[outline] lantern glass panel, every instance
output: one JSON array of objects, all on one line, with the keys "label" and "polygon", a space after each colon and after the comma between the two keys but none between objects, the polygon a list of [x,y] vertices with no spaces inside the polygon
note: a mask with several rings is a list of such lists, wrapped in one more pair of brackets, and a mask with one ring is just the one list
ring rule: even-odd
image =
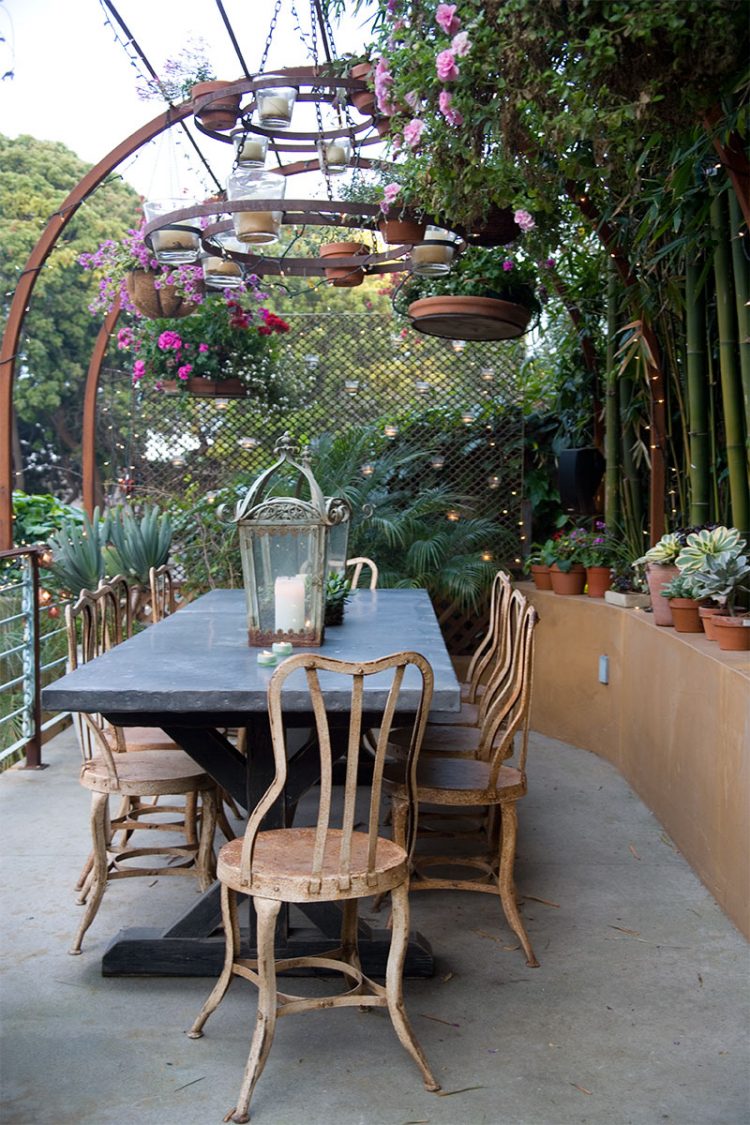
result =
[{"label": "lantern glass panel", "polygon": [[251,645],[268,645],[276,641],[289,641],[296,646],[315,646],[322,642],[323,600],[323,565],[326,547],[326,528],[317,525],[269,524],[246,522],[239,525],[243,570],[248,610],[248,638]]}]

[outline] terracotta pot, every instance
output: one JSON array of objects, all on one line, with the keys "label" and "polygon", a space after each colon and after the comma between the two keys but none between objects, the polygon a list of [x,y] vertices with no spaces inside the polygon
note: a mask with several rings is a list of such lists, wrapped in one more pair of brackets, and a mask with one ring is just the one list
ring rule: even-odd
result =
[{"label": "terracotta pot", "polygon": [[718,640],[717,636],[714,630],[714,620],[716,616],[728,616],[728,611],[721,606],[711,605],[709,606],[699,606],[699,615],[702,621],[705,634],[708,640],[714,642]]},{"label": "terracotta pot", "polygon": [[158,275],[145,271],[137,270],[126,274],[125,280],[128,296],[137,309],[146,317],[150,319],[166,318],[175,319],[187,316],[196,311],[197,306],[195,302],[186,300],[170,285],[163,285],[155,290],[153,282]]},{"label": "terracotta pot", "polygon": [[678,576],[679,572],[676,566],[670,565],[656,565],[648,564],[646,571],[646,575],[650,593],[655,625],[660,626],[674,626],[668,600],[662,596],[661,591],[662,587]]},{"label": "terracotta pot", "polygon": [[238,398],[247,396],[248,391],[244,384],[238,379],[229,379],[217,381],[198,376],[192,376],[185,380],[162,380],[162,388],[165,393],[172,394],[183,392],[202,397]]},{"label": "terracotta pot", "polygon": [[550,566],[541,564],[532,564],[530,568],[530,573],[536,589],[541,590],[552,590],[552,584],[550,574]]},{"label": "terracotta pot", "polygon": [[[331,281],[335,287],[356,287],[364,281],[364,270],[351,264],[324,269],[326,278]],[[320,258],[349,259],[368,254],[368,249],[362,243],[354,241],[322,244],[319,251]]]},{"label": "terracotta pot", "polygon": [[592,566],[586,568],[587,595],[591,598],[603,598],[605,593],[610,587],[612,580],[610,567],[602,566]]},{"label": "terracotta pot", "polygon": [[520,235],[520,229],[515,222],[513,207],[502,207],[492,204],[482,220],[467,226],[455,221],[447,221],[441,225],[449,226],[453,230],[471,243],[486,248],[492,248],[508,244],[515,241]]},{"label": "terracotta pot", "polygon": [[474,340],[495,340],[515,338],[523,334],[531,318],[530,310],[514,303],[492,298],[461,296],[436,297],[421,298],[409,306],[408,313],[413,328],[423,333],[451,339]]},{"label": "terracotta pot", "polygon": [[[241,95],[238,94],[215,98],[203,108],[194,111],[196,117],[203,127],[212,131],[222,131],[233,128],[239,116]],[[198,83],[191,88],[191,96],[194,103],[199,98],[213,93],[217,93],[234,83],[217,80]]]},{"label": "terracotta pot", "polygon": [[555,594],[564,595],[579,595],[583,594],[586,581],[586,569],[580,564],[574,564],[568,572],[559,571],[557,564],[553,564],[550,568],[550,576],[552,588]]},{"label": "terracotta pot", "polygon": [[722,651],[750,651],[750,613],[735,617],[718,614],[714,616],[712,624],[718,641],[719,647]]},{"label": "terracotta pot", "polygon": [[423,241],[426,230],[426,223],[406,217],[389,219],[385,218],[379,220],[378,225],[381,234],[386,242],[390,245],[411,245]]},{"label": "terracotta pot", "polygon": [[669,598],[669,606],[676,631],[686,633],[698,633],[703,632],[703,627],[699,613],[699,606],[696,600],[688,598]]},{"label": "terracotta pot", "polygon": [[[362,90],[350,91],[349,96],[350,103],[364,116],[371,116],[376,110],[376,100],[374,92],[369,89]],[[366,81],[372,72],[373,67],[371,62],[364,62],[351,67],[348,76],[353,79]]]}]

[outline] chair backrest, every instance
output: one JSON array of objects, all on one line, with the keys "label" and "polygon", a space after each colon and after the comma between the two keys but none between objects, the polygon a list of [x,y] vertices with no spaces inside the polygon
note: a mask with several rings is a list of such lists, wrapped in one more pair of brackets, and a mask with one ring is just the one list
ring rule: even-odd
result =
[{"label": "chair backrest", "polygon": [[[339,829],[341,833],[338,846],[338,882],[341,891],[347,891],[351,881],[351,857],[357,793],[357,777],[363,730],[364,680],[377,675],[383,681],[377,704],[367,702],[367,724],[375,720],[380,728],[374,759],[367,825],[368,847],[367,882],[375,886],[375,858],[381,812],[382,780],[388,742],[405,677],[412,689],[418,676],[419,696],[416,710],[412,705],[411,737],[406,766],[406,778],[409,807],[408,851],[412,848],[416,832],[416,767],[432,697],[434,679],[432,669],[425,657],[415,652],[400,652],[368,662],[352,663],[313,653],[302,653],[288,658],[277,668],[269,684],[268,705],[275,764],[275,779],[249,818],[242,851],[241,882],[250,888],[252,884],[252,857],[258,830],[267,811],[283,791],[287,773],[286,734],[283,719],[283,687],[290,676],[304,671],[311,712],[314,716],[320,759],[320,779],[316,828],[307,892],[314,895],[320,890],[324,851],[330,829]],[[335,815],[332,805],[334,759],[331,731],[318,672],[350,679],[351,688],[346,747],[346,769],[341,811]],[[399,714],[398,725],[405,725],[404,716]],[[300,682],[294,686],[297,692],[303,690]],[[336,719],[344,718],[343,712],[336,712]],[[372,710],[381,712],[376,721]]]},{"label": "chair backrest", "polygon": [[[489,786],[494,786],[502,764],[509,757],[514,756],[519,770],[525,774],[533,675],[534,631],[539,618],[533,606],[524,598],[513,623],[513,634],[509,675],[504,689],[495,699],[488,710],[483,729],[483,738],[487,738],[491,750],[489,754],[490,766]],[[522,736],[520,749],[517,754],[513,754],[514,737],[520,731]]]},{"label": "chair backrest", "polygon": [[[72,671],[108,651],[123,640],[122,627],[122,608],[116,592],[108,584],[103,584],[95,591],[82,590],[75,603],[68,603],[65,608],[65,615],[68,649],[68,670]],[[78,713],[74,718],[81,751],[85,760],[91,759],[95,748],[91,733],[92,724],[100,730],[106,730],[113,741],[118,752],[125,749],[124,740],[120,729],[112,727],[97,715],[91,715],[88,722]]]},{"label": "chair backrest", "polygon": [[152,622],[157,622],[176,611],[176,600],[174,582],[171,570],[166,563],[158,567],[151,567],[149,573],[149,580],[151,595]]},{"label": "chair backrest", "polygon": [[353,568],[350,580],[350,585],[351,589],[357,589],[363,568],[366,567],[370,569],[370,578],[369,589],[377,589],[379,573],[378,568],[374,561],[366,557],[360,556],[348,559],[346,563],[347,568]]},{"label": "chair backrest", "polygon": [[135,617],[133,607],[134,591],[136,600],[141,587],[134,587],[125,575],[119,574],[112,578],[102,579],[99,584],[99,589],[105,586],[111,589],[116,600],[119,616],[121,641],[133,635]]},{"label": "chair backrest", "polygon": [[503,571],[498,571],[493,581],[490,597],[490,613],[488,629],[474,653],[467,672],[466,679],[469,685],[468,702],[472,703],[476,702],[479,687],[485,671],[502,657],[502,647],[505,639],[506,617],[512,586],[509,575]]}]

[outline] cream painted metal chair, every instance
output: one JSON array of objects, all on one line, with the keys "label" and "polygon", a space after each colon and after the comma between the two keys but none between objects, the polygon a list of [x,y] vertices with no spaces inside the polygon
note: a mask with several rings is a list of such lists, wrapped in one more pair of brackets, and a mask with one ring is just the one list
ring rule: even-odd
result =
[{"label": "cream painted metal chair", "polygon": [[[222,909],[226,939],[226,957],[223,972],[188,1034],[199,1039],[206,1020],[221,1002],[234,975],[253,982],[259,990],[255,1029],[237,1104],[224,1119],[240,1123],[249,1121],[249,1102],[270,1052],[277,1016],[343,1006],[386,1008],[400,1041],[417,1064],[428,1091],[440,1089],[409,1024],[403,1004],[402,979],[409,925],[408,894],[410,852],[414,829],[405,827],[398,844],[377,835],[387,740],[404,676],[421,676],[421,699],[412,728],[411,750],[405,772],[405,807],[408,812],[420,744],[432,695],[433,675],[429,663],[418,653],[404,652],[369,662],[349,663],[306,652],[288,658],[275,672],[269,685],[269,712],[275,763],[275,779],[250,817],[244,838],[225,845],[220,852],[217,872],[222,885]],[[261,831],[263,817],[283,793],[287,772],[287,754],[282,705],[282,687],[294,675],[298,692],[306,685],[315,719],[320,753],[320,791],[316,826]],[[306,956],[276,962],[274,951],[275,925],[282,903],[336,901],[343,904],[340,948],[325,956]],[[391,892],[394,924],[384,987],[365,976],[361,970],[357,947],[357,905],[361,898]],[[332,810],[332,742],[318,673],[350,677],[352,685],[342,812],[337,817]],[[391,677],[381,721],[382,736],[376,751],[368,813],[363,817],[355,814],[365,678],[375,675]],[[309,968],[342,973],[346,981],[343,993],[312,999],[278,992],[275,973],[292,968]],[[251,895],[258,918],[258,959],[240,957],[237,894]],[[375,1028],[359,1029],[369,1054]],[[366,821],[367,831],[355,830],[357,819]],[[329,1062],[322,1045],[323,1063]]]},{"label": "cream painted metal chair", "polygon": [[378,584],[379,574],[378,568],[374,561],[366,557],[359,556],[348,559],[346,563],[347,568],[353,568],[351,573],[350,582],[350,588],[353,590],[358,588],[361,575],[364,568],[369,568],[370,572],[370,576],[369,589],[376,589]]},{"label": "cream painted metal chair", "polygon": [[[156,734],[138,741],[134,751],[123,728],[111,725],[100,715],[75,714],[74,719],[83,759],[80,782],[92,791],[92,832],[94,845],[75,887],[80,891],[78,904],[89,904],[71,951],[78,954],[83,936],[96,915],[108,878],[181,874],[196,877],[204,890],[210,881],[214,855],[206,856],[212,845],[216,815],[216,784],[170,739],[159,745]],[[71,671],[108,651],[121,641],[122,606],[115,591],[105,583],[96,591],[82,591],[75,603],[66,606],[68,667]],[[179,844],[136,848],[130,846],[131,835],[139,829],[178,834],[184,838]],[[180,859],[181,863],[137,869],[128,861],[149,855]],[[156,801],[164,795],[185,796],[185,805],[145,804],[146,797]],[[195,813],[198,792],[203,796],[199,846]],[[119,809],[113,818],[109,814],[109,795],[120,796]]]},{"label": "cream painted metal chair", "polygon": [[[442,889],[479,891],[499,895],[507,921],[521,943],[529,966],[536,967],[538,963],[517,907],[514,880],[514,869],[517,833],[517,803],[527,792],[526,762],[533,667],[534,629],[538,618],[531,604],[525,604],[514,636],[511,657],[511,679],[506,690],[490,707],[487,721],[489,754],[483,759],[441,755],[421,758],[417,773],[417,802],[449,809],[489,809],[495,823],[488,826],[485,836],[486,850],[477,855],[415,853],[411,891]],[[394,839],[403,845],[407,832],[408,792],[403,782],[402,765],[391,761],[384,771],[384,786],[391,795]],[[426,872],[433,866],[467,867],[478,873],[476,877],[463,879],[432,877]],[[516,734],[520,745],[515,762],[509,761]]]}]

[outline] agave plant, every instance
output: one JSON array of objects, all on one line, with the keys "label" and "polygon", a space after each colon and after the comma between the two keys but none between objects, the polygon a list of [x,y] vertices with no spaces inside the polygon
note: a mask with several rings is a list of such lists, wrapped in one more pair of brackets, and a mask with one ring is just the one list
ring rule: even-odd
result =
[{"label": "agave plant", "polygon": [[103,548],[103,566],[108,576],[123,574],[143,586],[148,586],[150,569],[165,564],[168,560],[172,537],[172,527],[168,513],[160,513],[158,507],[148,505],[140,518],[126,509],[121,509],[112,516],[109,522],[109,545]]},{"label": "agave plant", "polygon": [[750,564],[746,555],[726,553],[722,555],[707,556],[703,561],[702,569],[693,575],[695,593],[693,597],[700,598],[709,597],[721,605],[726,606],[731,617],[735,615],[737,598],[741,591],[750,594]]},{"label": "agave plant", "polygon": [[712,529],[703,529],[688,535],[686,544],[682,548],[674,561],[682,574],[696,574],[702,571],[709,560],[717,560],[726,561],[741,554],[746,545],[737,529],[718,526]]},{"label": "agave plant", "polygon": [[55,581],[64,592],[75,596],[83,589],[95,590],[105,571],[103,552],[109,533],[109,516],[101,517],[98,507],[90,520],[84,513],[82,521],[64,521],[57,532],[48,538],[53,554],[53,561],[50,568]]}]

